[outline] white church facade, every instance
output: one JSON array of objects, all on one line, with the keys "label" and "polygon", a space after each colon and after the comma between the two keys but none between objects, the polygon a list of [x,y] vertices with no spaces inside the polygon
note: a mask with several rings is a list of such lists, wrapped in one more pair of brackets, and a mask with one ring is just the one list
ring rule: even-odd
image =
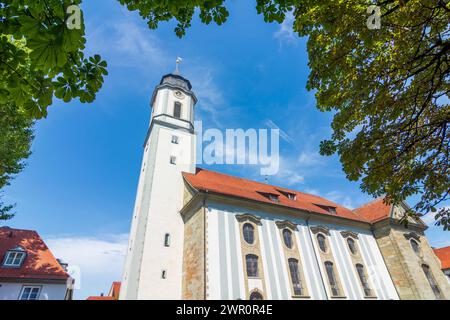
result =
[{"label": "white church facade", "polygon": [[396,207],[385,205],[381,198],[353,211],[321,197],[202,169],[196,167],[196,141],[194,123],[194,109],[197,99],[188,80],[175,73],[164,76],[155,90],[151,101],[152,113],[146,140],[121,288],[119,298],[123,300],[150,299],[227,299],[231,300],[292,299],[310,300],[315,299],[373,299],[386,300],[409,299],[450,299],[450,285],[442,272],[440,263],[424,235],[426,225],[420,221],[410,221],[407,229],[398,221],[406,208],[406,204]]}]

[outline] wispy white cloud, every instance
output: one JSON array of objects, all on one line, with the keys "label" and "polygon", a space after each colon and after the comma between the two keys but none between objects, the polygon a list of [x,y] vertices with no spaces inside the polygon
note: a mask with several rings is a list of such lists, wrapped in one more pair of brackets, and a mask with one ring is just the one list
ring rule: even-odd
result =
[{"label": "wispy white cloud", "polygon": [[355,207],[352,198],[349,196],[340,191],[335,190],[330,192],[326,193],[325,198],[337,203],[349,209],[354,209]]},{"label": "wispy white cloud", "polygon": [[298,36],[293,30],[294,18],[294,16],[292,12],[288,12],[285,19],[280,25],[279,28],[274,34],[274,38],[278,40],[279,40],[280,43],[296,44],[299,37]]},{"label": "wispy white cloud", "polygon": [[[128,239],[128,234],[106,234],[95,237],[89,237],[72,235],[64,236],[49,236],[44,239],[52,252],[57,258],[61,258],[68,263],[71,270],[75,270],[75,273],[80,289],[75,290],[75,299],[84,299],[90,295],[98,295],[102,292],[107,292],[112,282],[121,279],[124,260]],[[78,277],[78,269],[80,273]]]},{"label": "wispy white cloud", "polygon": [[303,167],[316,166],[322,165],[324,161],[322,156],[316,152],[312,152],[302,151],[299,157],[298,158],[298,164]]}]

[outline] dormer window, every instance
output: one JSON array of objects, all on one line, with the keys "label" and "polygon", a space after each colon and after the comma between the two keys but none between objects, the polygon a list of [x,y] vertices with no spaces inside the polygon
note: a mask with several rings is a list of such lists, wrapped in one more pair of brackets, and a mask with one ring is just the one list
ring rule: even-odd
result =
[{"label": "dormer window", "polygon": [[7,252],[2,266],[16,268],[20,267],[25,259],[26,255],[26,253],[24,249],[20,247],[17,247],[13,249],[8,251]]},{"label": "dormer window", "polygon": [[289,192],[280,190],[276,190],[279,191],[281,193],[287,198],[294,201],[296,200],[296,194]]},{"label": "dormer window", "polygon": [[257,192],[260,194],[270,200],[276,203],[279,203],[279,195],[271,193],[261,192]]},{"label": "dormer window", "polygon": [[335,214],[337,214],[336,207],[329,206],[316,204],[316,206],[317,206],[331,214],[337,215]]}]

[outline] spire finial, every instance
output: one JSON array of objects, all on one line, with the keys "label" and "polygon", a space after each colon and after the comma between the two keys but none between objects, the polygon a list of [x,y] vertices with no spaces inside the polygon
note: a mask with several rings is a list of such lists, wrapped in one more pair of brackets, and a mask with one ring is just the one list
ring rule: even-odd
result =
[{"label": "spire finial", "polygon": [[179,65],[182,63],[183,59],[181,57],[177,57],[176,62],[176,68],[174,74],[178,75],[180,74],[179,69]]}]

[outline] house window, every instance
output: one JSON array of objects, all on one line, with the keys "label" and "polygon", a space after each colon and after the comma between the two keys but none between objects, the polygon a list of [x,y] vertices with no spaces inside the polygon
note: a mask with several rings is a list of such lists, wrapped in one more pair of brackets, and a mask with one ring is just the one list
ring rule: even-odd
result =
[{"label": "house window", "polygon": [[175,156],[171,156],[170,159],[170,164],[176,165],[176,157]]},{"label": "house window", "polygon": [[351,253],[355,255],[357,252],[357,250],[355,242],[352,238],[348,238],[347,241],[348,246]]},{"label": "house window", "polygon": [[253,225],[249,223],[245,223],[243,227],[243,236],[245,241],[249,244],[253,244],[254,242],[254,229]]},{"label": "house window", "polygon": [[165,247],[169,247],[170,245],[170,234],[168,233],[166,233],[164,237],[164,245]]},{"label": "house window", "polygon": [[13,250],[7,252],[3,265],[7,267],[20,267],[22,264],[26,256],[26,252],[21,248],[20,247]]},{"label": "house window", "polygon": [[319,247],[322,252],[326,252],[327,250],[326,240],[324,235],[323,234],[319,234],[317,235],[317,239],[319,246]]},{"label": "house window", "polygon": [[285,244],[287,248],[291,249],[293,246],[292,236],[292,232],[288,229],[284,229],[283,232],[283,236],[284,244]]},{"label": "house window", "polygon": [[248,254],[247,256],[246,254],[246,260],[247,276],[250,277],[258,277],[258,258],[257,256],[252,254]]},{"label": "house window", "polygon": [[298,264],[299,266],[298,260],[291,258],[287,260],[289,261],[288,262],[291,278],[291,279],[294,291],[294,294],[299,296],[303,294],[303,289],[301,280],[299,272],[299,269]]},{"label": "house window", "polygon": [[175,102],[174,105],[174,112],[173,114],[175,118],[180,119],[181,117],[181,110],[182,106],[180,102]]},{"label": "house window", "polygon": [[259,292],[255,291],[256,292],[252,292],[250,296],[250,300],[263,300],[263,296]]},{"label": "house window", "polygon": [[438,299],[442,299],[442,297],[441,292],[433,276],[430,271],[430,269],[428,265],[423,264],[422,267],[422,268],[429,283],[436,298]]},{"label": "house window", "polygon": [[337,281],[335,274],[333,262],[328,261],[326,263],[325,261],[325,266],[328,279],[332,295],[335,296],[339,296],[340,291],[338,286]]},{"label": "house window", "polygon": [[19,300],[38,300],[40,291],[40,287],[34,286],[24,286],[20,295]]},{"label": "house window", "polygon": [[372,292],[368,282],[367,277],[364,268],[365,267],[361,264],[357,264],[356,267],[359,278],[364,291],[365,296],[371,296],[372,294]]},{"label": "house window", "polygon": [[168,278],[167,277],[167,271],[166,270],[162,270],[161,274],[161,278],[164,279]]},{"label": "house window", "polygon": [[179,144],[179,137],[174,135],[172,137],[172,143],[175,144]]},{"label": "house window", "polygon": [[420,247],[417,241],[416,241],[412,239],[410,241],[411,246],[413,250],[417,256],[420,256]]}]

